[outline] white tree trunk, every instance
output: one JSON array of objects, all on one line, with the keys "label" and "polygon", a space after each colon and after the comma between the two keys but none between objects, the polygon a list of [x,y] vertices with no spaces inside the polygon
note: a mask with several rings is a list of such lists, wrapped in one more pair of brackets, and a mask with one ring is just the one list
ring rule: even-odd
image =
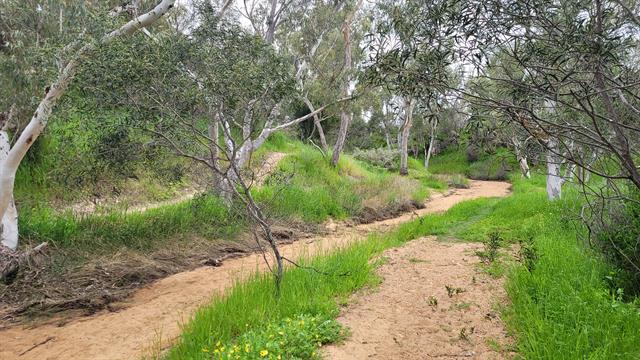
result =
[{"label": "white tree trunk", "polygon": [[[324,132],[324,130],[322,126],[319,114],[317,114],[313,116],[314,121],[314,125],[316,129],[318,132],[322,150],[327,151],[328,150],[328,146]],[[305,97],[304,95],[303,100],[311,112],[314,112],[315,110],[313,105],[306,95]]]},{"label": "white tree trunk", "polygon": [[400,167],[399,171],[400,175],[408,175],[408,144],[410,132],[412,125],[412,121],[413,109],[415,105],[415,101],[412,99],[405,99],[405,110],[404,108],[405,118],[401,128],[400,147]]},{"label": "white tree trunk", "polygon": [[437,125],[436,121],[431,128],[430,133],[430,139],[428,149],[426,152],[425,157],[425,163],[424,161],[425,170],[428,170],[431,156],[433,151],[433,148],[435,140],[435,133]]},{"label": "white tree trunk", "polygon": [[[1,241],[2,245],[14,250],[18,247],[18,223],[17,212],[13,197],[12,195],[8,206],[2,218]],[[8,155],[10,148],[9,137],[6,130],[2,129],[0,132],[0,168],[5,161]]]},{"label": "white tree trunk", "polygon": [[547,144],[548,148],[547,153],[547,174],[546,189],[549,200],[553,200],[561,198],[561,189],[563,182],[563,178],[561,174],[561,162],[556,154],[558,150],[556,139],[550,139]]},{"label": "white tree trunk", "polygon": [[530,169],[528,165],[528,161],[526,156],[520,156],[519,159],[519,165],[522,173],[528,180],[531,176],[530,173]]},{"label": "white tree trunk", "polygon": [[[16,210],[10,210],[13,199],[13,193],[16,173],[19,165],[29,149],[46,126],[53,108],[64,93],[73,79],[79,67],[86,59],[88,54],[96,48],[96,44],[88,43],[79,49],[63,69],[54,83],[45,89],[45,95],[39,104],[32,118],[7,154],[0,167],[0,217],[4,220],[6,214]],[[99,43],[106,44],[119,37],[133,34],[134,32],[151,24],[161,17],[174,6],[175,0],[163,0],[150,11],[128,22],[121,27],[103,36]]]},{"label": "white tree trunk", "polygon": [[[350,73],[353,67],[352,61],[351,40],[351,24],[356,13],[363,2],[363,0],[359,0],[352,12],[347,15],[342,26],[342,31],[344,43],[344,70],[346,74],[342,91],[345,97],[350,97],[351,95],[350,85],[351,75]],[[343,109],[341,112],[341,118],[340,127],[337,140],[334,149],[331,163],[335,168],[338,164],[340,155],[343,150],[346,140],[349,125],[352,119],[352,114]]]}]

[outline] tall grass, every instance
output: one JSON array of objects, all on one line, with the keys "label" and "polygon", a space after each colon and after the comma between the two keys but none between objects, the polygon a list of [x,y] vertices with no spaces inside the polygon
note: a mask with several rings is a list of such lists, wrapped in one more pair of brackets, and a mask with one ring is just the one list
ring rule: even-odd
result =
[{"label": "tall grass", "polygon": [[276,144],[271,147],[277,151],[286,151],[293,150],[279,165],[278,170],[268,178],[265,185],[255,190],[255,197],[270,211],[271,215],[282,218],[299,218],[308,222],[320,222],[330,218],[341,219],[358,215],[367,201],[373,199],[382,207],[408,201],[422,202],[429,196],[429,188],[443,188],[444,184],[420,169],[421,164],[415,165],[408,180],[381,168],[370,166],[346,154],[342,155],[337,168],[333,168],[323,154],[316,149],[298,142],[290,141],[279,145],[280,140],[276,137]]},{"label": "tall grass", "polygon": [[178,234],[182,237],[193,235],[221,238],[227,238],[236,234],[244,228],[245,220],[224,205],[216,196],[203,195],[190,200],[145,211],[128,213],[116,212],[105,215],[97,215],[77,216],[69,212],[60,214],[49,208],[24,209],[20,212],[19,221],[22,236],[29,241],[47,241],[60,248],[97,252],[104,251],[112,251],[121,247],[139,250],[150,250]]},{"label": "tall grass", "polygon": [[568,201],[551,203],[545,199],[542,176],[537,176],[531,181],[516,179],[514,195],[504,199],[482,199],[461,203],[443,214],[430,215],[402,225],[390,232],[372,236],[347,248],[304,262],[335,275],[326,277],[297,267],[286,270],[281,298],[275,298],[272,280],[264,275],[256,275],[253,280],[236,284],[224,297],[215,297],[210,304],[198,311],[193,321],[189,322],[177,344],[168,354],[169,359],[203,359],[208,357],[200,350],[215,341],[229,342],[248,331],[301,314],[335,317],[340,303],[353,291],[379,281],[374,272],[376,263],[370,260],[385,249],[401,245],[407,241],[429,234],[452,236],[474,241],[484,240],[488,232],[499,231],[505,239],[514,241],[524,238],[532,238],[539,255],[533,269],[516,263],[509,272],[506,286],[512,302],[505,312],[506,323],[516,338],[519,354],[528,359],[637,359],[640,340],[640,314],[637,305],[625,303],[606,285],[605,279],[611,269],[603,261],[576,243],[576,229],[561,218]]}]

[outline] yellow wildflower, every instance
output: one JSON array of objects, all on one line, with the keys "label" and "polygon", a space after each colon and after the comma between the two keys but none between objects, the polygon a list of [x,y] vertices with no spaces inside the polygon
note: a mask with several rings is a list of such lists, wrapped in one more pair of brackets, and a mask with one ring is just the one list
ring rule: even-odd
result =
[{"label": "yellow wildflower", "polygon": [[205,353],[209,351],[210,350],[205,347],[203,347],[202,350],[202,352],[206,352]]},{"label": "yellow wildflower", "polygon": [[260,351],[260,356],[262,357],[266,357],[268,354],[268,350],[265,349],[265,350]]}]

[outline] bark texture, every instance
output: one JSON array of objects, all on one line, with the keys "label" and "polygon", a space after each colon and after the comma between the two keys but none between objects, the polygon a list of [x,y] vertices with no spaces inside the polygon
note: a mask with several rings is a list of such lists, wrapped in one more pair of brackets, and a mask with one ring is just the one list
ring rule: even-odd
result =
[{"label": "bark texture", "polygon": [[401,127],[400,150],[400,175],[408,175],[408,144],[409,140],[410,130],[412,126],[413,110],[415,106],[415,100],[410,98],[406,98],[404,102],[404,119],[403,123]]},{"label": "bark texture", "polygon": [[547,152],[547,176],[546,187],[547,195],[549,200],[555,200],[561,198],[562,186],[564,179],[561,173],[561,165],[559,157],[557,155],[558,148],[557,141],[553,139],[550,139],[547,144],[548,149]]},{"label": "bark texture", "polygon": [[437,126],[437,122],[435,122],[431,127],[430,132],[430,136],[428,148],[425,155],[425,160],[424,162],[425,170],[428,170],[431,156],[433,151],[433,147],[435,142],[435,134]]}]

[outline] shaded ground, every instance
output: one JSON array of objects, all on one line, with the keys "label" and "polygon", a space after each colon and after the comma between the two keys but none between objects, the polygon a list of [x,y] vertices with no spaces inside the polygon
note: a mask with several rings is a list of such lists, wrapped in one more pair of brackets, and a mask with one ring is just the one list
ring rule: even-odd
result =
[{"label": "shaded ground", "polygon": [[[0,331],[2,342],[0,349],[0,359],[130,359],[158,352],[169,346],[180,333],[180,322],[188,321],[194,311],[214,294],[221,294],[235,282],[265,267],[261,255],[251,254],[243,257],[228,259],[218,267],[207,266],[169,276],[137,291],[126,301],[113,304],[112,311],[101,311],[92,316],[73,320],[63,324],[46,324],[32,327],[14,326]],[[474,181],[469,189],[458,189],[448,196],[437,195],[428,202],[425,208],[388,220],[354,226],[347,224],[328,224],[331,234],[312,238],[281,246],[283,254],[290,258],[317,254],[346,245],[362,238],[372,231],[381,231],[421,215],[445,210],[461,201],[481,197],[507,196],[510,188],[509,183]]]},{"label": "shaded ground", "polygon": [[509,356],[497,351],[509,342],[495,307],[496,302],[503,301],[506,297],[501,280],[494,279],[478,269],[479,260],[474,252],[483,248],[481,244],[438,242],[433,236],[412,241],[400,248],[389,249],[383,253],[382,258],[385,263],[378,272],[383,279],[381,286],[372,292],[362,292],[354,296],[338,320],[351,330],[351,335],[344,344],[329,346],[325,349],[326,358],[338,360],[355,359],[458,359],[462,358],[483,359],[501,359]]}]

